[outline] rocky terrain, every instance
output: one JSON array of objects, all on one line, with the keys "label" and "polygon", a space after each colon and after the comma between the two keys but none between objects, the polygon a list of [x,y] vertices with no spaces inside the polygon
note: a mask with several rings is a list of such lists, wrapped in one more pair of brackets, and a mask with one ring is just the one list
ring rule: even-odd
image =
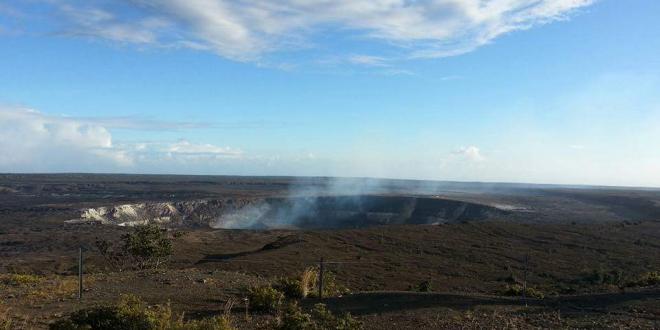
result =
[{"label": "rocky terrain", "polygon": [[[0,317],[5,306],[14,315],[16,328],[42,328],[78,308],[114,302],[120,294],[133,293],[151,304],[170,302],[175,311],[193,318],[217,315],[229,301],[236,304],[232,313],[235,326],[246,329],[266,328],[275,315],[255,313],[246,318],[242,303],[247,286],[276,282],[283,276],[292,277],[324,260],[336,283],[350,290],[349,294],[322,300],[335,312],[350,311],[370,329],[388,328],[393,324],[405,329],[534,327],[549,328],[659,328],[660,287],[654,282],[660,268],[660,190],[648,189],[464,183],[425,183],[405,181],[333,180],[326,178],[274,178],[72,175],[0,175]],[[99,251],[97,241],[118,242],[138,224],[147,222],[162,225],[173,240],[173,253],[166,267],[155,271],[117,270]],[[85,250],[85,294],[82,302],[76,301],[77,252],[81,245]],[[513,288],[524,280],[536,296],[523,301]],[[301,300],[302,307],[311,308],[318,300],[312,298]],[[418,292],[421,286],[430,292]]]}]

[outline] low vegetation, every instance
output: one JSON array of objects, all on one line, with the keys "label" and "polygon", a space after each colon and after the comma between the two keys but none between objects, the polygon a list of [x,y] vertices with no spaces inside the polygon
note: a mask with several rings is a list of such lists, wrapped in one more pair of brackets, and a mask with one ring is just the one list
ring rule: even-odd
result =
[{"label": "low vegetation", "polygon": [[97,240],[95,245],[108,264],[116,270],[120,271],[130,268],[141,270],[158,268],[164,265],[169,259],[173,252],[172,243],[172,239],[168,237],[167,232],[154,224],[142,225],[133,227],[133,232],[123,235],[120,244],[116,244],[103,240]]},{"label": "low vegetation", "polygon": [[312,310],[308,313],[303,310],[294,302],[287,305],[279,317],[275,328],[281,330],[307,330],[326,329],[349,330],[358,330],[363,328],[363,323],[353,317],[348,313],[336,317],[332,312],[328,310],[324,304],[316,304]]},{"label": "low vegetation", "polygon": [[294,299],[305,298],[316,291],[318,279],[318,272],[315,268],[311,267],[306,269],[300,274],[299,278],[280,278],[274,286],[279,290],[288,298]]},{"label": "low vegetation", "polygon": [[[20,296],[25,298],[25,301],[34,306],[49,302],[74,298],[78,288],[77,278],[70,276],[62,276],[52,275],[48,276],[28,274],[0,274],[0,287],[4,286],[2,291],[13,296]],[[89,278],[86,282],[90,282]]]},{"label": "low vegetation", "polygon": [[638,286],[642,287],[647,286],[660,285],[660,272],[654,271],[652,272],[647,272],[643,274],[636,280],[629,283],[628,282],[628,286]]},{"label": "low vegetation", "polygon": [[511,285],[506,285],[505,289],[501,291],[501,294],[507,296],[523,296],[523,293],[527,298],[543,299],[546,295],[538,289],[529,286],[525,288],[521,285],[517,284],[513,284]]},{"label": "low vegetation", "polygon": [[412,285],[409,287],[409,291],[422,292],[429,292],[433,291],[431,283],[428,281],[423,281],[413,286]]},{"label": "low vegetation", "polygon": [[228,315],[197,320],[185,321],[182,314],[177,316],[173,312],[169,304],[152,306],[148,306],[138,297],[131,295],[123,295],[115,306],[105,306],[79,310],[71,314],[66,318],[55,322],[50,325],[50,330],[79,330],[86,329],[105,330],[120,329],[143,330],[226,330],[233,329]]},{"label": "low vegetation", "polygon": [[284,301],[285,295],[281,292],[274,288],[270,286],[262,286],[258,287],[254,287],[249,289],[247,295],[249,306],[254,310],[259,311],[274,312],[278,310]]},{"label": "low vegetation", "polygon": [[13,319],[10,313],[11,311],[9,307],[1,303],[0,304],[0,330],[8,330],[12,329]]},{"label": "low vegetation", "polygon": [[606,271],[600,268],[599,269],[595,269],[585,275],[583,279],[589,284],[594,285],[613,285],[617,286],[622,284],[624,281],[624,276],[623,271],[617,269]]},{"label": "low vegetation", "polygon": [[0,277],[2,283],[6,285],[17,286],[34,286],[39,284],[42,282],[43,278],[39,276],[30,274],[11,274]]}]

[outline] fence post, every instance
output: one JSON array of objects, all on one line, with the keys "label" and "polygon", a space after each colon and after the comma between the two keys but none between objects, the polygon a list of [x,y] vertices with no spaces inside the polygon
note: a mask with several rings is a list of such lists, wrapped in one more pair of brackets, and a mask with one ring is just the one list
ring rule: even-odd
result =
[{"label": "fence post", "polygon": [[82,298],[83,286],[83,250],[82,246],[79,247],[78,264],[78,280],[79,284],[78,291],[78,298],[79,302]]},{"label": "fence post", "polygon": [[318,296],[319,294],[319,299],[321,299],[323,298],[323,294],[324,274],[324,261],[323,257],[320,258],[319,269],[319,291]]},{"label": "fence post", "polygon": [[526,307],[527,305],[527,299],[526,295],[527,287],[528,265],[529,253],[526,253],[524,257],[524,266],[523,285],[523,289],[522,293],[523,299]]}]

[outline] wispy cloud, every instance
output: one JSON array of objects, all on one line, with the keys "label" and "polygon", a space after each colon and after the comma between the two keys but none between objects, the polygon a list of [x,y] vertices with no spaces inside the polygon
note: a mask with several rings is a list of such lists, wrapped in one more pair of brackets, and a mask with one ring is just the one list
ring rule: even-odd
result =
[{"label": "wispy cloud", "polygon": [[351,55],[348,59],[349,63],[360,65],[378,67],[384,67],[389,66],[386,59],[382,57],[378,56],[364,55]]},{"label": "wispy cloud", "polygon": [[[246,1],[210,0],[148,0],[113,2],[93,2],[48,0],[61,13],[64,23],[63,34],[92,37],[130,44],[175,47],[183,47],[213,52],[226,58],[241,61],[268,62],[263,59],[269,53],[314,49],[316,55],[320,51],[349,58],[349,63],[378,66],[385,65],[387,61],[417,58],[434,58],[460,55],[474,50],[509,32],[527,29],[540,24],[565,19],[575,10],[592,4],[596,0],[518,0],[512,1],[444,0],[409,1],[401,0],[312,0],[308,1],[288,0],[279,1],[261,0]],[[383,52],[366,55],[349,55],[356,51],[351,45],[356,39]],[[324,38],[330,34],[334,38]]]},{"label": "wispy cloud", "polygon": [[101,126],[111,129],[121,129],[150,131],[149,130],[161,131],[165,130],[170,131],[174,131],[207,128],[215,128],[221,125],[220,124],[197,122],[182,122],[168,121],[152,118],[129,116],[125,116],[123,117],[62,117],[70,120],[74,120],[78,122]]},{"label": "wispy cloud", "polygon": [[180,131],[202,129],[218,129],[223,130],[246,129],[256,129],[273,128],[292,125],[296,125],[293,123],[275,122],[262,120],[242,121],[229,122],[197,121],[169,121],[151,117],[137,116],[101,117],[65,117],[62,118],[92,125],[102,126],[108,129],[119,129],[145,131]]}]

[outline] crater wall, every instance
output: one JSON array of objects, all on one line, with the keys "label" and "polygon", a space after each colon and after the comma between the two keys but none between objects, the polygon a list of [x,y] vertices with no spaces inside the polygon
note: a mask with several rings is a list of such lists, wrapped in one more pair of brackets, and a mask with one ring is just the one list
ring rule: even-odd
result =
[{"label": "crater wall", "polygon": [[428,197],[359,195],[357,196],[333,196],[247,199],[221,199],[163,202],[148,202],[97,207],[82,210],[80,218],[68,221],[69,223],[94,222],[111,225],[130,226],[149,223],[155,223],[170,227],[204,227],[234,229],[312,229],[335,228],[356,228],[381,225],[406,224],[432,224],[471,221],[481,221],[509,215],[512,211],[488,205],[449,199]]}]

